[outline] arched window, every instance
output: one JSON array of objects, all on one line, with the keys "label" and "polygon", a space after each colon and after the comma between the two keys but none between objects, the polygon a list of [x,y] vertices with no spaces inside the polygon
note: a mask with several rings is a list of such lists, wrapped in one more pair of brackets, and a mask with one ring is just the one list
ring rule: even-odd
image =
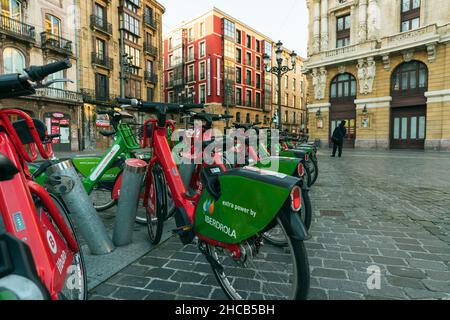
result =
[{"label": "arched window", "polygon": [[330,97],[333,99],[349,97],[356,97],[357,93],[357,85],[355,77],[349,73],[345,73],[337,76],[332,80],[330,88]]},{"label": "arched window", "polygon": [[394,94],[404,94],[408,92],[419,93],[426,90],[428,85],[428,71],[426,65],[421,62],[417,61],[412,61],[399,65],[394,71],[392,77],[392,85],[391,89]]},{"label": "arched window", "polygon": [[242,113],[238,112],[236,114],[236,122],[239,123],[241,122],[241,114]]},{"label": "arched window", "polygon": [[250,123],[251,122],[250,115],[248,112],[246,115],[246,123]]},{"label": "arched window", "polygon": [[24,68],[26,67],[25,62],[25,57],[22,52],[14,48],[9,47],[4,49],[3,54],[3,62],[4,70],[3,70],[5,74],[14,73],[22,73]]},{"label": "arched window", "polygon": [[255,118],[255,123],[259,123],[260,121],[259,115],[256,115]]}]

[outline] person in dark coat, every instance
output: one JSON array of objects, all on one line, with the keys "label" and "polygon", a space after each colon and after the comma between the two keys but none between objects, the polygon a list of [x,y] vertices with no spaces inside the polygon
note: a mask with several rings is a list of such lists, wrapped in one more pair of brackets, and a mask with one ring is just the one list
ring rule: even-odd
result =
[{"label": "person in dark coat", "polygon": [[346,121],[345,120],[340,123],[340,124],[334,131],[332,136],[333,146],[333,152],[331,156],[331,157],[335,157],[337,149],[339,151],[338,155],[340,159],[341,155],[342,157],[342,150],[343,146],[344,138],[346,135],[347,131],[345,127],[346,123]]}]

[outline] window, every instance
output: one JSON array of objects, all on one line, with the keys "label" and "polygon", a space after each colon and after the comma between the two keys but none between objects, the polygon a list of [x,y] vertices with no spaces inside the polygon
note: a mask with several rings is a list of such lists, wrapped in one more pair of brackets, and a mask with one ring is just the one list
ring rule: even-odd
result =
[{"label": "window", "polygon": [[235,23],[232,22],[227,19],[224,18],[223,21],[223,28],[224,36],[230,38],[234,40],[236,37],[236,32]]},{"label": "window", "polygon": [[252,85],[252,75],[250,70],[247,70],[246,73],[246,84],[250,86]]},{"label": "window", "polygon": [[106,52],[106,44],[104,40],[96,38],[96,53],[98,58],[103,62],[105,62]]},{"label": "window", "polygon": [[205,80],[206,78],[206,67],[205,62],[201,62],[199,66],[200,68],[200,77],[199,75],[200,80]]},{"label": "window", "polygon": [[260,74],[256,74],[256,87],[257,89],[261,89],[261,76]]},{"label": "window", "polygon": [[242,32],[240,30],[236,30],[236,41],[238,44],[242,44]]},{"label": "window", "polygon": [[260,52],[261,51],[260,42],[259,40],[256,40],[256,49],[254,49],[258,52]]},{"label": "window", "polygon": [[140,50],[135,48],[128,45],[125,45],[125,53],[129,56],[127,57],[131,57],[131,60],[130,60],[133,67],[132,70],[133,75],[138,73],[138,69],[140,66]]},{"label": "window", "polygon": [[151,61],[147,60],[146,63],[146,72],[148,72],[151,76],[154,72],[154,70],[153,65],[154,67],[153,61]]},{"label": "window", "polygon": [[[47,81],[51,81],[55,79],[63,79],[64,77],[64,72],[65,71],[61,70],[57,72],[49,75],[47,79]],[[65,85],[64,82],[59,82],[52,84],[50,87],[58,89],[63,90],[65,89]],[[48,64],[52,63],[57,62],[57,60],[51,59],[47,61]]]},{"label": "window", "polygon": [[288,94],[285,94],[284,104],[285,106],[289,106],[289,98]]},{"label": "window", "polygon": [[296,108],[297,108],[297,100],[295,94],[293,97],[293,107]]},{"label": "window", "polygon": [[173,39],[171,38],[168,39],[168,44],[169,50],[172,50],[173,46]]},{"label": "window", "polygon": [[[257,92],[256,94],[255,101],[256,105],[254,105],[258,108],[262,107],[261,106],[261,93]],[[256,120],[256,122],[259,122],[259,120]]]},{"label": "window", "polygon": [[237,63],[241,64],[242,62],[242,50],[239,48],[237,48],[236,51],[236,59]]},{"label": "window", "polygon": [[201,42],[199,45],[199,52],[200,58],[204,57],[206,54],[205,42]]},{"label": "window", "polygon": [[397,68],[393,74],[392,81],[392,90],[397,93],[403,91],[423,91],[427,88],[428,84],[428,72],[426,67],[423,63],[416,61],[411,62],[402,64]]},{"label": "window", "polygon": [[256,69],[259,70],[261,69],[261,57],[256,57]]},{"label": "window", "polygon": [[350,15],[346,15],[337,18],[337,32],[336,36],[337,40],[336,47],[338,48],[346,46],[350,44],[350,35],[351,21],[351,17]]},{"label": "window", "polygon": [[246,93],[246,99],[245,104],[247,107],[251,107],[252,105],[252,92],[251,90],[247,90]]},{"label": "window", "polygon": [[96,3],[95,2],[94,12],[95,16],[96,16],[98,21],[101,22],[105,21],[106,19],[106,11],[104,7]]},{"label": "window", "polygon": [[285,83],[285,89],[288,89],[289,87],[289,76],[286,76]]},{"label": "window", "polygon": [[107,76],[100,74],[96,73],[95,78],[95,83],[96,99],[101,100],[105,100],[109,98],[109,79]]},{"label": "window", "polygon": [[206,32],[205,29],[205,24],[203,21],[201,24],[200,22],[199,29],[199,33],[200,37],[204,37]]},{"label": "window", "polygon": [[124,29],[133,34],[134,35],[139,36],[140,34],[140,20],[135,18],[132,16],[126,13],[123,13],[121,16],[121,21]]},{"label": "window", "polygon": [[147,88],[147,101],[154,101],[154,88],[148,87]]},{"label": "window", "polygon": [[252,45],[251,40],[252,40],[250,35],[247,35],[246,38],[246,44],[247,48],[251,49],[252,47]]},{"label": "window", "polygon": [[200,92],[199,99],[199,103],[206,103],[206,86],[204,85],[200,85]]},{"label": "window", "polygon": [[402,0],[401,7],[401,32],[403,32],[419,28],[420,26],[420,0]]},{"label": "window", "polygon": [[3,58],[4,72],[5,74],[18,73],[22,73],[24,68],[26,67],[25,62],[25,57],[22,53],[22,52],[14,48],[5,48],[3,51]]},{"label": "window", "polygon": [[46,32],[58,37],[62,36],[61,35],[61,20],[52,15],[48,14],[46,14],[45,17],[45,30]]},{"label": "window", "polygon": [[335,77],[332,81],[330,90],[330,94],[331,98],[356,97],[357,92],[356,81],[355,77],[352,75],[347,73]]},{"label": "window", "polygon": [[189,42],[193,42],[194,40],[194,32],[193,28],[189,28],[188,33],[188,40]]},{"label": "window", "polygon": [[238,67],[236,69],[236,83],[241,84],[242,82],[242,69]]},{"label": "window", "polygon": [[188,61],[190,61],[194,60],[194,46],[190,46],[188,49]]},{"label": "window", "polygon": [[288,111],[285,111],[284,120],[285,123],[288,123],[288,117],[289,119],[288,115]]},{"label": "window", "polygon": [[172,91],[171,90],[168,94],[168,103],[173,103],[175,102],[174,97],[174,92]]},{"label": "window", "polygon": [[251,123],[251,117],[249,113],[247,113],[246,116],[246,123]]},{"label": "window", "polygon": [[224,58],[235,61],[234,60],[236,59],[236,53],[235,46],[234,42],[231,41],[227,39],[224,39]]},{"label": "window", "polygon": [[252,54],[249,52],[247,52],[246,55],[246,65],[248,66],[252,66]]},{"label": "window", "polygon": [[295,77],[293,80],[293,91],[296,91],[297,87],[297,80]]},{"label": "window", "polygon": [[189,65],[188,68],[188,82],[192,82],[195,81],[194,74],[194,65]]},{"label": "window", "polygon": [[130,98],[134,98],[139,99],[141,98],[141,82],[133,79],[129,79],[127,83],[125,85],[125,95]]},{"label": "window", "polygon": [[1,12],[0,10],[1,15],[2,15],[15,20],[22,21],[22,6],[21,1],[17,0],[1,0],[0,2],[0,6]]},{"label": "window", "polygon": [[236,88],[236,104],[238,105],[242,105],[242,89],[240,88]]},{"label": "window", "polygon": [[241,114],[242,113],[238,112],[236,114],[236,122],[239,123],[241,122]]}]

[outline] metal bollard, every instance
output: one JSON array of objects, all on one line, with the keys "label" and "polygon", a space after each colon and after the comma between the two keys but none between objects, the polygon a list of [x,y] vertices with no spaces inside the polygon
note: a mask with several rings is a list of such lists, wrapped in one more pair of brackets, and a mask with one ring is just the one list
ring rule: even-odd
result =
[{"label": "metal bollard", "polygon": [[145,161],[137,159],[128,159],[125,163],[125,167],[121,185],[117,212],[115,221],[113,239],[113,243],[117,246],[124,246],[130,244],[132,241],[132,235],[137,213],[137,208],[139,200],[143,178],[146,172],[148,164]]},{"label": "metal bollard", "polygon": [[[112,252],[115,248],[102,221],[98,216],[92,202],[83,186],[75,169],[71,161],[69,160],[54,165],[47,169],[48,179],[52,188],[60,194],[65,204],[87,244],[92,254],[97,255],[104,255]],[[72,185],[66,186],[68,179]]]}]

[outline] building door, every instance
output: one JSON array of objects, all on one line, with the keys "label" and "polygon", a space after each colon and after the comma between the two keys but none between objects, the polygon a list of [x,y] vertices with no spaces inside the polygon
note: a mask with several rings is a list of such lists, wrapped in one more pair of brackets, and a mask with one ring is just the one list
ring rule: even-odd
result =
[{"label": "building door", "polygon": [[424,149],[426,136],[426,100],[425,93],[428,88],[428,70],[425,64],[419,61],[413,61],[400,64],[393,72],[391,83],[391,90],[392,102],[390,132],[390,143],[392,149]]},{"label": "building door", "polygon": [[330,113],[330,120],[329,145],[332,146],[331,137],[336,127],[338,127],[342,121],[346,120],[346,126],[347,132],[344,138],[344,148],[355,148],[356,132],[356,106],[354,102],[357,92],[357,85],[355,77],[351,74],[345,73],[337,76],[331,81],[330,90],[330,100],[331,104]]},{"label": "building door", "polygon": [[56,151],[71,152],[71,133],[70,131],[71,119],[70,115],[62,113],[56,112],[54,113],[46,113],[44,116],[46,126],[48,134],[57,134],[60,136],[53,139],[53,149]]},{"label": "building door", "polygon": [[426,134],[426,106],[417,106],[415,107],[407,107],[393,108],[391,112],[391,149],[424,149]]}]

